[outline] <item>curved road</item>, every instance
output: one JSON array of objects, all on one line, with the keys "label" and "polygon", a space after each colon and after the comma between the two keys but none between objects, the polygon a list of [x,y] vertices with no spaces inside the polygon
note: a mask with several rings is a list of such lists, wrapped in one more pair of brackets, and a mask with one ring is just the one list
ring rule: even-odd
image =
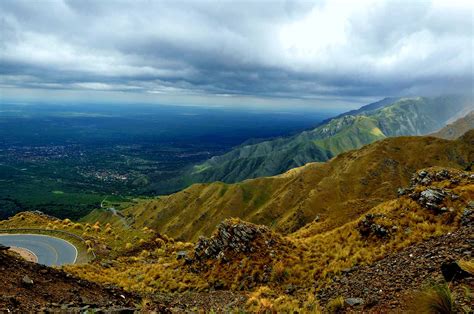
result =
[{"label": "curved road", "polygon": [[66,264],[72,264],[76,262],[78,252],[77,251],[76,247],[67,241],[59,238],[44,235],[30,234],[0,234],[0,244],[7,246],[13,246],[27,249],[36,255],[38,259],[38,263],[50,266],[58,266]]}]

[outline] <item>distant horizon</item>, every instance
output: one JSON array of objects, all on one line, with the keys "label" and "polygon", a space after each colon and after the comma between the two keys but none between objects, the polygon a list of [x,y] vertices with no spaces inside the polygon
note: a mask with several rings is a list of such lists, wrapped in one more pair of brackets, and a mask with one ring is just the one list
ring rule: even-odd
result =
[{"label": "distant horizon", "polygon": [[331,114],[335,115],[349,111],[358,109],[366,105],[388,98],[404,98],[427,97],[459,96],[473,98],[472,93],[469,95],[458,93],[450,93],[452,94],[429,95],[412,95],[375,97],[354,102],[343,101],[339,100],[320,100],[321,104],[315,107],[311,102],[302,101],[290,104],[286,103],[284,99],[277,99],[281,102],[276,106],[273,102],[271,106],[265,104],[265,101],[260,100],[258,104],[246,103],[241,103],[237,106],[233,104],[215,102],[207,103],[189,103],[182,101],[177,103],[169,102],[158,102],[152,99],[148,101],[129,99],[119,99],[115,100],[107,99],[95,99],[91,98],[78,100],[76,99],[46,99],[42,98],[36,99],[26,99],[4,98],[4,95],[0,95],[0,104],[25,105],[46,105],[69,106],[112,106],[161,107],[184,107],[208,109],[220,109],[240,111],[250,110],[267,112],[309,112]]}]

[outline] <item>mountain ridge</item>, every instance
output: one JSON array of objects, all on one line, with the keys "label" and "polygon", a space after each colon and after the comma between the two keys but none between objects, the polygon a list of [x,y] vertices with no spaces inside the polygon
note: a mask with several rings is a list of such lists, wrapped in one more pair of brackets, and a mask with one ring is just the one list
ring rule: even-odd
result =
[{"label": "mountain ridge", "polygon": [[430,137],[404,137],[388,138],[366,146],[361,149],[343,153],[325,163],[311,163],[279,176],[251,179],[234,184],[218,182],[207,184],[195,184],[180,192],[171,195],[143,201],[125,210],[124,214],[134,219],[135,227],[150,227],[179,239],[194,240],[201,235],[208,235],[219,222],[229,217],[238,217],[254,223],[267,225],[279,232],[286,234],[296,230],[314,219],[321,219],[320,231],[329,230],[359,215],[382,201],[393,197],[397,187],[407,185],[411,175],[416,169],[433,166],[444,166],[456,168],[467,168],[474,159],[474,131],[471,130],[458,140],[452,141]]},{"label": "mountain ridge", "polygon": [[329,120],[315,128],[287,138],[282,138],[239,147],[221,156],[216,156],[201,164],[194,167],[186,177],[186,182],[204,182],[221,181],[229,183],[237,182],[250,178],[275,175],[308,162],[319,161],[325,161],[342,152],[361,147],[365,145],[387,137],[410,135],[423,135],[431,133],[443,127],[449,120],[463,112],[470,104],[468,100],[460,96],[445,96],[434,98],[419,97],[411,98],[387,98],[341,115]]}]

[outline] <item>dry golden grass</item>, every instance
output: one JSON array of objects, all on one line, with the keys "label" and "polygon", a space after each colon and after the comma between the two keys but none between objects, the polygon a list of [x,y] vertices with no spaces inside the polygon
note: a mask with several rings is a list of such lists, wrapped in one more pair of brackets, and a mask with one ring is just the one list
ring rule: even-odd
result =
[{"label": "dry golden grass", "polygon": [[273,290],[267,286],[261,286],[250,294],[246,306],[246,310],[253,313],[322,313],[322,310],[313,294],[309,293],[306,295],[298,298],[288,295],[281,294],[280,292]]},{"label": "dry golden grass", "polygon": [[[310,164],[291,175],[247,181],[241,184],[227,185],[220,183],[208,185],[196,185],[182,192],[160,200],[152,200],[131,210],[143,221],[130,229],[104,222],[76,223],[69,220],[57,220],[29,213],[21,213],[6,221],[0,222],[0,228],[43,228],[68,231],[86,238],[86,247],[99,255],[99,260],[90,264],[68,266],[63,269],[82,278],[102,283],[118,285],[126,290],[149,294],[209,290],[217,286],[225,289],[251,291],[247,310],[258,312],[319,312],[320,308],[314,296],[317,290],[329,282],[333,275],[356,265],[370,264],[390,254],[431,237],[445,234],[459,227],[462,213],[467,203],[474,198],[474,184],[465,177],[455,184],[449,180],[433,183],[433,187],[450,188],[459,198],[445,200],[445,206],[453,210],[440,215],[421,206],[407,196],[395,197],[396,187],[405,185],[416,167],[431,164],[434,158],[439,165],[447,164],[459,167],[452,156],[469,159],[472,155],[473,147],[467,148],[464,141],[451,142],[432,138],[400,138],[380,142],[358,151],[346,153],[326,164]],[[252,253],[237,253],[227,257],[226,261],[207,259],[199,269],[176,258],[178,251],[193,252],[193,244],[157,234],[154,228],[169,230],[183,238],[193,238],[198,234],[209,234],[216,224],[229,215],[240,216],[272,226],[278,230],[285,230],[286,236],[270,233],[276,244],[271,253],[260,249]],[[390,230],[386,238],[361,235],[357,228],[366,213],[376,214],[375,222]],[[340,300],[335,300],[331,305],[335,312],[341,309]],[[307,222],[310,216],[309,223],[292,233],[294,227]],[[420,145],[424,153],[413,156]],[[472,267],[472,261],[465,261],[464,267]],[[296,287],[292,293],[285,291],[288,287]],[[154,221],[149,225],[143,224],[145,220]],[[319,220],[312,220],[317,215],[321,215]]]},{"label": "dry golden grass", "polygon": [[[314,222],[297,232],[282,239],[282,243],[274,248],[275,257],[271,258],[263,252],[257,252],[249,255],[244,253],[231,256],[229,261],[224,263],[210,259],[201,271],[194,272],[180,260],[176,260],[176,253],[181,250],[192,251],[193,244],[173,240],[167,237],[160,237],[145,243],[153,243],[152,249],[135,250],[132,254],[119,257],[110,267],[103,267],[99,264],[67,267],[66,270],[84,278],[110,284],[116,284],[128,290],[148,293],[165,292],[201,291],[211,289],[217,282],[225,289],[254,291],[247,306],[253,311],[287,311],[305,308],[319,310],[317,303],[314,299],[315,290],[329,282],[332,275],[352,266],[372,263],[390,254],[431,237],[448,233],[459,227],[460,217],[467,201],[474,197],[474,186],[466,181],[453,188],[453,192],[461,196],[455,201],[448,200],[449,206],[453,208],[453,212],[439,215],[421,206],[406,196],[385,202],[371,209],[368,213],[379,214],[375,221],[387,227],[391,233],[385,240],[373,236],[365,237],[360,234],[357,227],[360,217],[342,226],[323,233],[314,232],[313,229],[318,222]],[[298,291],[292,296],[283,292],[289,286],[297,287]],[[439,182],[436,186],[446,186],[447,182]]]},{"label": "dry golden grass", "polygon": [[462,260],[458,261],[459,266],[465,271],[471,274],[472,275],[474,275],[474,260],[470,259],[472,260]]},{"label": "dry golden grass", "polygon": [[326,307],[326,311],[329,313],[342,313],[344,309],[345,305],[344,299],[343,297],[339,297],[329,301]]},{"label": "dry golden grass", "polygon": [[129,291],[144,293],[169,292],[200,291],[210,288],[205,279],[191,272],[184,268],[181,261],[177,261],[176,256],[177,252],[183,250],[190,250],[193,244],[187,243],[169,241],[165,242],[164,241],[159,245],[153,244],[152,249],[145,249],[136,252],[132,255],[124,255],[114,260],[105,260],[110,264],[105,267],[100,263],[64,266],[65,270],[78,276],[85,279],[98,282],[105,284],[113,284],[121,287]]},{"label": "dry golden grass", "polygon": [[413,172],[418,169],[437,165],[445,167],[464,168],[467,162],[473,158],[474,152],[472,134],[456,141],[450,141],[428,137],[409,137],[391,138],[342,154],[326,163],[311,163],[283,175],[272,177],[254,179],[234,184],[215,183],[207,184],[196,184],[180,192],[167,196],[141,201],[125,210],[125,214],[135,216],[137,229],[146,226],[173,237],[194,242],[201,235],[210,235],[218,223],[230,217],[238,217],[246,221],[266,225],[283,234],[288,234],[302,227],[319,216],[319,224],[313,226],[314,233],[321,233],[340,226],[357,218],[381,202],[394,198],[398,187],[407,185]]},{"label": "dry golden grass", "polygon": [[417,313],[436,314],[449,314],[460,313],[456,308],[454,298],[448,285],[445,283],[443,284],[439,284],[433,285],[427,288],[423,291],[419,293],[415,298],[414,304],[412,306],[413,312]]}]

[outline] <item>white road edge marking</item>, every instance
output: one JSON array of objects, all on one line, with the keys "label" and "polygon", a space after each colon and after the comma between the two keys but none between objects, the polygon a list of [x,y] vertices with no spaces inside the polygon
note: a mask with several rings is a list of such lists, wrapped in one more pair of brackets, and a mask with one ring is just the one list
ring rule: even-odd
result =
[{"label": "white road edge marking", "polygon": [[[78,254],[78,252],[77,247],[68,241],[66,242],[69,242],[74,248],[76,253],[75,256],[74,260],[72,264],[75,264],[77,260]],[[65,239],[64,241],[66,241]]]},{"label": "white road edge marking", "polygon": [[76,246],[71,243],[71,242],[58,237],[51,236],[47,235],[30,233],[0,233],[0,235],[28,235],[39,236],[55,238],[63,241],[66,242],[74,248],[76,253],[75,255],[74,262],[73,260],[72,264],[75,264],[77,260],[78,255],[78,251]]}]

